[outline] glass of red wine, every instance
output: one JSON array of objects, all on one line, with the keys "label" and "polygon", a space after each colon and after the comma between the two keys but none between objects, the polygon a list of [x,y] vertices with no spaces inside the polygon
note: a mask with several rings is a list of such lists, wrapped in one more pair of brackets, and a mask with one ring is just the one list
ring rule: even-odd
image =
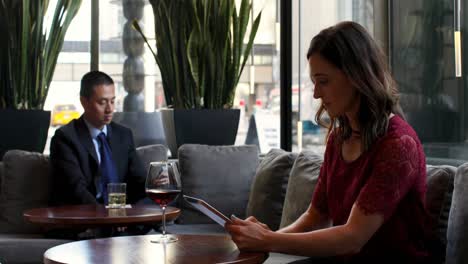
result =
[{"label": "glass of red wine", "polygon": [[162,235],[156,240],[152,240],[153,243],[169,243],[177,241],[176,237],[166,235],[165,211],[168,204],[175,200],[178,195],[181,191],[180,176],[176,161],[158,161],[156,162],[151,162],[145,186],[147,196],[160,206],[162,210],[163,225],[162,228]]}]

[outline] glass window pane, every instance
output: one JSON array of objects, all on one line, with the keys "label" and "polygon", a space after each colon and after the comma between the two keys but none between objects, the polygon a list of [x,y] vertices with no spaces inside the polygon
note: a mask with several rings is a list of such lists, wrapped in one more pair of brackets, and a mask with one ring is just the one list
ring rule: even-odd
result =
[{"label": "glass window pane", "polygon": [[[44,151],[45,155],[49,153],[50,143],[50,139],[54,134],[57,127],[68,122],[83,112],[79,99],[79,93],[81,77],[90,70],[90,59],[91,1],[82,1],[81,7],[69,27],[65,37],[61,52],[58,57],[57,63],[53,77],[45,103],[44,110],[52,111],[51,116],[51,126],[49,130],[47,142]],[[49,4],[49,11],[55,9],[56,0],[51,0]],[[74,108],[75,113],[68,112],[62,116],[65,110],[60,108]]]},{"label": "glass window pane", "polygon": [[[252,0],[253,16],[256,17],[261,10],[262,14],[261,20],[255,40],[251,56],[245,67],[240,79],[236,92],[234,107],[241,109],[241,117],[235,145],[250,144],[256,144],[259,146],[261,153],[266,153],[272,148],[280,148],[280,111],[279,89],[280,85],[279,78],[279,34],[279,1],[275,0]],[[240,0],[235,2],[240,6]],[[244,40],[245,44],[248,40]]]},{"label": "glass window pane", "polygon": [[[155,88],[158,81],[157,67],[154,59],[146,44],[142,40],[138,32],[134,30],[131,24],[135,18],[152,44],[154,46],[154,19],[152,7],[147,0],[126,1],[104,0],[99,1],[100,19],[99,29],[100,33],[99,67],[101,71],[105,72],[111,76],[115,81],[116,93],[116,111],[138,111],[136,110],[151,112],[155,110]],[[140,100],[135,104],[128,103],[128,109],[124,109],[124,101],[129,93],[129,92],[140,99],[132,99],[128,98],[127,100]],[[131,105],[135,105],[139,108],[132,108]]]},{"label": "glass window pane", "polygon": [[[466,76],[467,72],[463,66],[463,77],[455,77],[454,22],[454,1],[443,0],[431,1],[402,1],[393,1],[390,6],[393,17],[390,27],[391,37],[391,61],[393,72],[401,93],[401,103],[407,119],[416,131],[423,144],[426,155],[429,159],[440,160],[448,159],[455,160],[466,160],[468,150],[465,144],[467,137],[467,129],[465,101],[467,99],[465,91],[467,87]],[[468,43],[467,34],[462,35],[462,43]],[[466,28],[468,21],[462,20],[461,28]],[[468,56],[464,56],[463,65],[467,65]],[[461,54],[465,54],[465,45],[461,47]],[[461,10],[462,17],[465,10]]]},{"label": "glass window pane", "polygon": [[318,153],[323,153],[325,148],[325,141],[326,129],[318,126],[315,122],[315,115],[321,101],[313,98],[313,85],[310,79],[308,63],[306,56],[311,39],[323,29],[333,25],[341,21],[350,20],[358,22],[362,25],[373,35],[373,0],[319,0],[313,1],[299,0],[293,2],[293,70],[292,100],[293,118],[292,122],[293,134],[293,151],[298,151],[303,149],[312,150]]}]

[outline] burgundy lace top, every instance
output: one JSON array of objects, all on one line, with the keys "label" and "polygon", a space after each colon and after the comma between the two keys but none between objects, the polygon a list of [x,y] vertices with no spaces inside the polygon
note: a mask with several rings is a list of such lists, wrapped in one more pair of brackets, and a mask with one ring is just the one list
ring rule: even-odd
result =
[{"label": "burgundy lace top", "polygon": [[381,214],[384,218],[384,223],[357,255],[342,257],[350,262],[355,262],[383,260],[387,258],[404,261],[398,263],[414,263],[423,262],[428,255],[426,248],[426,238],[430,231],[429,217],[425,209],[426,176],[425,157],[421,144],[415,132],[404,120],[397,116],[390,118],[387,134],[376,141],[369,150],[361,154],[359,158],[351,162],[343,161],[340,144],[335,144],[333,133],[328,140],[323,164],[321,168],[320,175],[312,200],[312,205],[320,212],[329,216],[335,225],[342,225],[346,223],[354,202],[367,214]]}]

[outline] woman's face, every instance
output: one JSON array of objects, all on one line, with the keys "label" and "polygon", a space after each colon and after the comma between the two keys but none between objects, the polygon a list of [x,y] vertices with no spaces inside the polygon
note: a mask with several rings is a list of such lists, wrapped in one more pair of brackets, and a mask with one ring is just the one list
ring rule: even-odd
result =
[{"label": "woman's face", "polygon": [[346,114],[350,118],[354,118],[358,111],[360,102],[357,90],[352,85],[348,77],[342,71],[318,54],[314,54],[309,57],[310,77],[315,86],[314,91],[314,98],[321,99],[323,105],[330,117],[338,117]]}]

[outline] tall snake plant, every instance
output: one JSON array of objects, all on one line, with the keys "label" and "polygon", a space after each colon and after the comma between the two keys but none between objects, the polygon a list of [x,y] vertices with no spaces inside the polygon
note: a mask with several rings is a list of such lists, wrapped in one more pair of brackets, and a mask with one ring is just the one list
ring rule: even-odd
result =
[{"label": "tall snake plant", "polygon": [[226,109],[232,107],[234,99],[236,87],[249,55],[260,23],[261,13],[253,20],[247,44],[244,43],[252,7],[249,0],[242,0],[238,11],[234,0],[150,0],[154,12],[155,24],[156,52],[154,52],[136,21],[133,24],[145,40],[153,54],[161,73],[166,102],[169,107],[187,109]]},{"label": "tall snake plant", "polygon": [[44,18],[49,7],[49,0],[0,0],[0,34],[2,38],[0,49],[0,108],[19,109],[43,109],[44,104],[55,68],[58,56],[61,50],[66,32],[72,20],[81,6],[81,0],[58,0],[50,23]]}]

